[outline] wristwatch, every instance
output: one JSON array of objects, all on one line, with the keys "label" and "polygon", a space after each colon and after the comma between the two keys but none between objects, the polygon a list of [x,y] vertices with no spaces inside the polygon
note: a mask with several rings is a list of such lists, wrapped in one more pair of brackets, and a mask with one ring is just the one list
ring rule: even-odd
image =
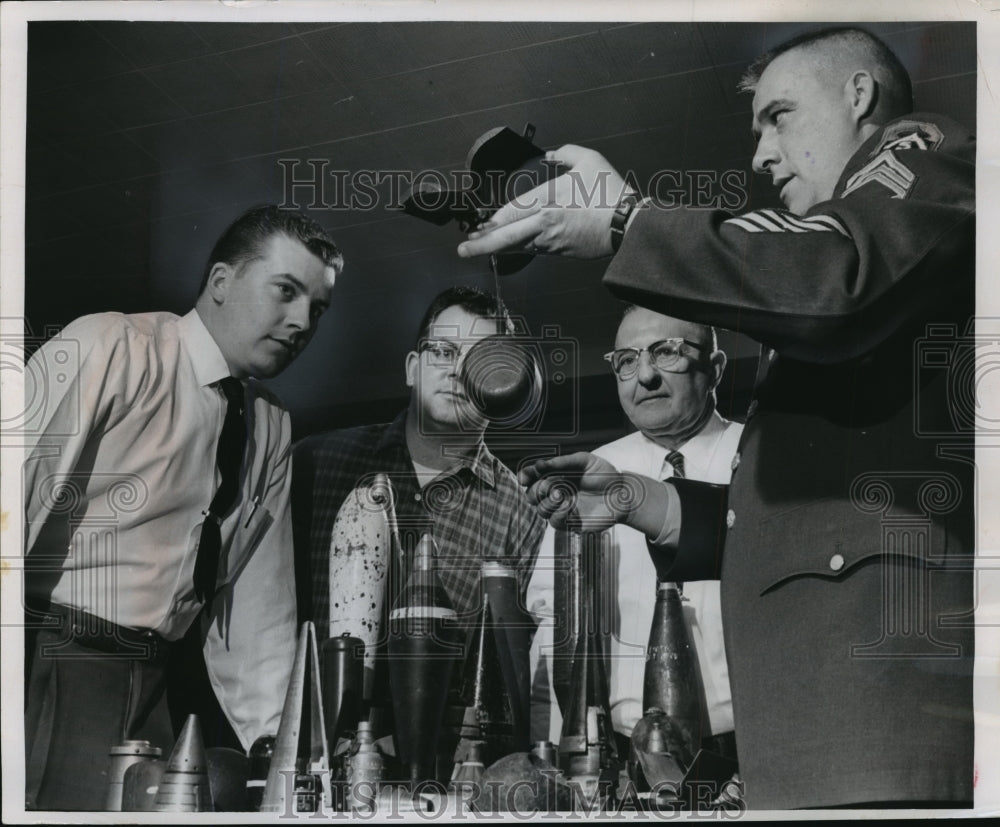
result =
[{"label": "wristwatch", "polygon": [[612,217],[610,229],[611,235],[611,245],[614,252],[618,251],[624,236],[628,221],[632,213],[643,201],[642,197],[634,191],[626,191],[621,198]]}]

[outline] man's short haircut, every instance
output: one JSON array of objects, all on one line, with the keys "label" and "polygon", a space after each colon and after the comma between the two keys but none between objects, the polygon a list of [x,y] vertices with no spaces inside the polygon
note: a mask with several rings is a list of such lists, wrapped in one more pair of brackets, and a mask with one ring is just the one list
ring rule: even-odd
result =
[{"label": "man's short haircut", "polygon": [[490,319],[501,319],[505,332],[513,333],[513,325],[503,302],[495,295],[471,286],[457,285],[444,290],[434,298],[421,320],[415,345],[419,347],[421,341],[429,337],[434,323],[439,315],[449,307],[458,306],[473,315]]},{"label": "man's short haircut", "polygon": [[[688,322],[701,328],[705,338],[708,342],[710,346],[708,353],[713,353],[718,350],[718,342],[716,330],[713,326],[702,324],[695,322]],[[633,303],[629,303],[624,306],[619,324],[630,314],[641,308],[641,306]],[[659,314],[671,318],[678,318],[668,316],[668,314]],[[682,322],[688,320],[678,319]],[[649,311],[653,313],[659,311]]]},{"label": "man's short haircut", "polygon": [[230,225],[214,245],[205,267],[199,294],[203,292],[207,285],[210,273],[215,264],[221,262],[237,267],[263,255],[263,249],[271,237],[281,234],[300,242],[339,276],[343,269],[343,257],[333,240],[324,228],[315,221],[298,211],[284,210],[275,205],[260,205],[247,210]]},{"label": "man's short haircut", "polygon": [[779,56],[794,49],[825,45],[833,47],[840,51],[859,51],[879,70],[882,91],[886,98],[879,102],[886,117],[891,118],[905,115],[913,110],[912,83],[908,72],[896,55],[884,42],[866,30],[856,27],[830,27],[800,34],[771,49],[751,63],[740,80],[737,88],[742,92],[754,92],[763,72]]}]

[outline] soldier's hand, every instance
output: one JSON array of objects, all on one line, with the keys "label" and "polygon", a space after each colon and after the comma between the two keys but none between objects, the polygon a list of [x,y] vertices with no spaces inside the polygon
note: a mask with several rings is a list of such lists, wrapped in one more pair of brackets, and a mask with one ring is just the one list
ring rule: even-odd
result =
[{"label": "soldier's hand", "polygon": [[567,171],[521,195],[502,207],[457,249],[460,256],[469,257],[503,251],[556,254],[585,259],[599,258],[613,254],[610,227],[614,211],[627,187],[623,179],[605,158],[595,151],[571,144],[546,154],[546,161],[564,166]]},{"label": "soldier's hand", "polygon": [[527,495],[530,502],[538,508],[540,514],[557,528],[599,531],[625,520],[630,510],[642,495],[641,487],[606,461],[592,454],[582,452],[538,461],[523,468],[519,473],[520,482],[528,488]]}]

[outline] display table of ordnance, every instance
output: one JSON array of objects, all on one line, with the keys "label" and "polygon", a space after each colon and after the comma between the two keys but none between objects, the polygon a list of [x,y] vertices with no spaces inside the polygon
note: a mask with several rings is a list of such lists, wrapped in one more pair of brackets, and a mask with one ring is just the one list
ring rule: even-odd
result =
[{"label": "display table of ordnance", "polygon": [[[155,744],[131,740],[112,748],[107,810],[150,811],[260,811],[286,817],[298,813],[347,812],[386,815],[420,812],[462,814],[675,810],[743,809],[733,762],[699,749],[699,711],[694,658],[683,621],[679,589],[660,581],[648,649],[642,704],[647,712],[634,729],[625,755],[611,727],[607,676],[601,636],[594,633],[598,565],[607,536],[598,532],[557,532],[555,582],[556,634],[551,660],[552,680],[563,721],[559,745],[529,741],[529,650],[536,623],[522,608],[515,572],[496,561],[482,563],[482,604],[473,628],[461,629],[435,570],[435,544],[429,533],[421,537],[409,566],[404,567],[388,477],[379,473],[351,493],[336,519],[331,551],[329,637],[319,645],[313,623],[302,624],[278,733],[257,739],[247,756],[230,749],[204,749],[199,721],[191,715],[166,761]],[[397,565],[410,576],[389,607],[385,603],[390,570]]]}]

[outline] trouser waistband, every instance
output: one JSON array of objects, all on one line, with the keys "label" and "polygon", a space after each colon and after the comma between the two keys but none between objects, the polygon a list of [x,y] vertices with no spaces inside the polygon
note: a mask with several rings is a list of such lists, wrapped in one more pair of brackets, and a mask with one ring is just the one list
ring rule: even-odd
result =
[{"label": "trouser waistband", "polygon": [[30,610],[36,615],[52,619],[52,629],[62,629],[66,639],[96,651],[121,657],[150,661],[158,661],[166,659],[175,645],[153,630],[137,630],[115,624],[108,620],[71,607],[50,603],[43,606],[29,605]]}]

